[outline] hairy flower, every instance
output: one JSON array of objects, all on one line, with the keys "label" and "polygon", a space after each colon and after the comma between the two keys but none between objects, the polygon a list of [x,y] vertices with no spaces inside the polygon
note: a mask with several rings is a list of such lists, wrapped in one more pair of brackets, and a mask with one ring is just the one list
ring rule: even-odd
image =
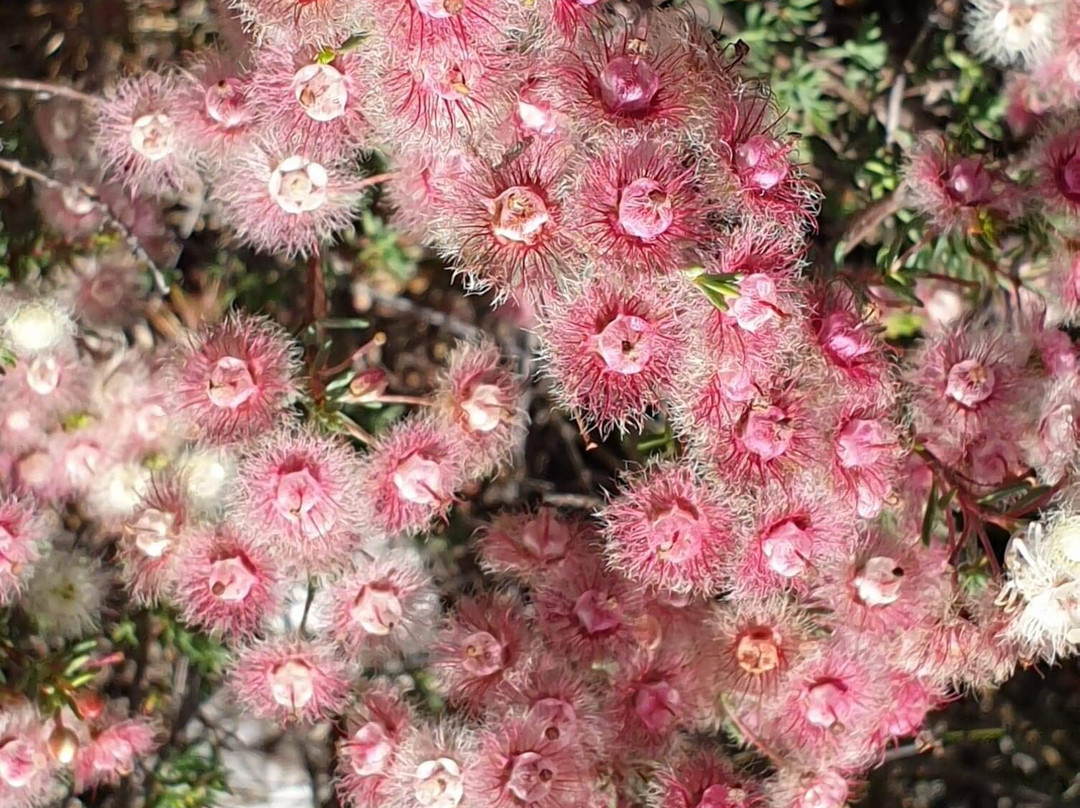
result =
[{"label": "hairy flower", "polygon": [[0,498],[0,605],[6,605],[16,599],[25,588],[34,572],[34,566],[40,555],[42,547],[47,537],[46,526],[30,499],[9,496]]},{"label": "hairy flower", "polygon": [[170,360],[174,411],[197,436],[212,443],[227,443],[245,440],[266,431],[275,421],[296,391],[297,348],[285,331],[268,319],[246,315],[233,315],[221,323],[194,334],[176,350]]},{"label": "hairy flower", "polygon": [[144,717],[122,719],[109,714],[99,722],[92,722],[88,741],[81,744],[72,763],[76,789],[80,791],[105,784],[115,784],[133,772],[137,761],[149,755],[159,746],[157,726]]},{"label": "hairy flower", "polygon": [[108,579],[97,560],[79,550],[64,550],[55,548],[36,563],[33,575],[20,602],[22,607],[45,636],[66,639],[79,638],[99,625]]},{"label": "hairy flower", "polygon": [[967,24],[970,46],[980,57],[1007,66],[1018,63],[1036,64],[1051,54],[1058,34],[1058,3],[1053,0],[973,0],[967,10]]},{"label": "hairy flower", "polygon": [[242,707],[257,717],[275,720],[283,724],[295,722],[308,723],[331,718],[345,707],[351,682],[346,664],[339,659],[331,647],[291,635],[261,642],[241,650],[230,677],[230,687]]},{"label": "hairy flower", "polygon": [[237,61],[220,52],[209,50],[201,53],[191,61],[178,82],[174,109],[176,117],[184,123],[176,130],[180,145],[187,158],[205,168],[221,170],[239,156],[240,150],[249,147],[256,127],[254,110],[256,94],[247,75]]},{"label": "hairy flower", "polygon": [[555,384],[556,399],[605,435],[613,429],[641,423],[648,409],[659,405],[674,382],[676,373],[686,351],[686,336],[678,321],[678,312],[673,301],[664,297],[651,286],[643,283],[624,288],[599,280],[549,306],[544,324],[546,371]]},{"label": "hairy flower", "polygon": [[1080,116],[1070,115],[1048,128],[1032,146],[1030,160],[1037,173],[1037,184],[1035,190],[1037,197],[1047,208],[1049,212],[1064,214],[1073,217],[1080,215]]},{"label": "hairy flower", "polygon": [[410,656],[430,647],[439,610],[438,596],[430,576],[417,554],[406,549],[389,551],[336,581],[319,595],[319,609],[326,624],[329,636],[362,664],[369,667],[396,656]]},{"label": "hairy flower", "polygon": [[738,775],[727,757],[716,747],[702,746],[684,752],[665,762],[654,775],[649,803],[650,808],[747,808],[759,803],[759,785]]},{"label": "hairy flower", "polygon": [[258,633],[278,602],[277,572],[264,552],[257,548],[253,540],[229,527],[221,526],[215,528],[193,531],[175,560],[173,596],[185,621],[231,639],[251,637]]},{"label": "hairy flower", "polygon": [[271,434],[255,445],[239,464],[228,510],[240,524],[258,525],[257,541],[281,566],[312,572],[324,572],[341,566],[357,539],[363,516],[359,502],[362,488],[354,453],[347,444],[334,438],[321,436],[310,430],[284,429]]},{"label": "hairy flower", "polygon": [[437,723],[420,724],[406,739],[398,751],[391,768],[391,777],[387,787],[387,804],[396,808],[456,808],[470,804],[475,785],[472,775],[476,742],[473,732],[460,724],[444,718]]},{"label": "hairy flower", "polygon": [[173,564],[183,538],[189,528],[190,510],[180,477],[170,474],[155,478],[139,504],[125,522],[118,546],[118,553],[129,592],[137,603],[153,604],[167,598],[173,579]]},{"label": "hairy flower", "polygon": [[534,511],[515,513],[503,512],[498,514],[492,523],[482,529],[479,538],[481,565],[497,575],[517,577],[529,583],[536,583],[563,566],[577,565],[585,556],[587,547],[593,537],[591,525],[574,517],[561,515],[554,508],[542,507]]},{"label": "hairy flower", "polygon": [[537,808],[574,808],[587,791],[586,770],[580,749],[575,744],[567,744],[559,738],[549,738],[540,726],[523,718],[504,720],[480,735],[473,775],[476,785],[476,797],[474,804],[488,808],[521,808],[528,805]]},{"label": "hairy flower", "polygon": [[723,579],[723,562],[735,547],[739,536],[736,521],[723,492],[708,485],[683,464],[663,463],[647,467],[644,472],[625,480],[620,492],[601,513],[606,543],[606,556],[611,564],[632,580],[664,590],[711,595],[717,592]]},{"label": "hairy flower", "polygon": [[55,765],[49,754],[47,725],[41,719],[36,708],[28,701],[6,697],[0,703],[0,801],[11,808],[33,808],[55,796]]}]

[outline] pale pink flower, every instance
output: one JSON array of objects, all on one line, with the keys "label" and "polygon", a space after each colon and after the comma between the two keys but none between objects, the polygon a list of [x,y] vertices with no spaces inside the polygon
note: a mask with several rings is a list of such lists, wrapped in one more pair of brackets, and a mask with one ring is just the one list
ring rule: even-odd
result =
[{"label": "pale pink flower", "polygon": [[392,808],[457,808],[470,805],[475,790],[474,771],[476,740],[472,730],[460,723],[444,718],[435,723],[419,724],[408,734],[393,760],[383,805]]},{"label": "pale pink flower", "polygon": [[264,432],[277,421],[297,390],[298,348],[282,328],[266,318],[235,314],[221,323],[194,334],[176,350],[170,360],[172,406],[189,430],[202,439],[216,444],[242,441]]},{"label": "pale pink flower", "polygon": [[41,719],[36,708],[28,701],[5,696],[0,703],[0,802],[7,808],[34,808],[54,797],[57,773],[55,764],[49,753],[47,725]]},{"label": "pale pink flower", "polygon": [[519,601],[507,595],[488,594],[460,600],[440,631],[431,649],[433,670],[450,703],[471,714],[477,714],[485,707],[492,693],[508,675],[524,664],[530,649],[530,641]]},{"label": "pale pink flower", "polygon": [[395,425],[373,445],[369,453],[363,458],[359,475],[368,487],[368,521],[376,529],[388,535],[421,531],[436,519],[445,518],[454,500],[455,492],[464,481],[464,452],[459,440],[445,431],[435,419],[421,416],[406,419]]},{"label": "pale pink flower", "polygon": [[106,176],[118,179],[128,191],[164,195],[179,192],[189,185],[198,182],[197,174],[181,146],[181,130],[186,123],[177,116],[176,106],[179,95],[178,77],[176,73],[147,71],[122,80],[113,94],[100,104],[94,124],[94,144],[101,158]]},{"label": "pale pink flower", "polygon": [[580,563],[587,555],[588,546],[595,537],[592,525],[575,517],[561,514],[553,508],[542,507],[534,511],[501,513],[479,533],[480,561],[485,568],[496,575],[516,577],[531,584],[537,583],[559,568]]},{"label": "pale pink flower", "polygon": [[431,577],[417,554],[405,549],[391,551],[359,566],[357,570],[336,581],[320,594],[319,606],[330,638],[366,667],[374,667],[390,658],[413,655],[430,647],[439,613],[439,599]]},{"label": "pale pink flower", "polygon": [[250,529],[257,529],[257,542],[282,567],[313,573],[324,572],[343,566],[353,546],[360,541],[359,533],[363,526],[362,487],[354,452],[348,444],[337,438],[322,436],[309,429],[284,429],[272,433],[254,445],[240,462],[227,509],[232,519]]},{"label": "pale pink flower", "polygon": [[769,808],[846,808],[852,792],[852,785],[841,770],[825,767],[815,770],[800,770],[793,768],[784,768],[766,787]]},{"label": "pale pink flower", "polygon": [[477,50],[487,47],[498,47],[504,43],[510,30],[509,21],[512,5],[504,0],[394,0],[386,7],[381,7],[374,16],[375,28],[391,50],[421,52],[440,45],[454,45],[463,50]]},{"label": "pale pink flower", "polygon": [[68,415],[85,406],[90,388],[92,369],[89,362],[80,357],[74,347],[63,346],[51,351],[39,353],[16,362],[15,367],[7,368],[0,380],[0,399],[15,407],[24,406],[36,412],[41,417],[54,419]]},{"label": "pale pink flower", "polygon": [[185,621],[230,639],[250,637],[258,633],[278,603],[277,572],[263,551],[259,550],[252,539],[227,527],[221,526],[210,530],[193,531],[177,556],[174,568],[173,596]]},{"label": "pale pink flower", "polygon": [[275,720],[282,724],[307,723],[330,719],[345,708],[351,684],[351,677],[347,665],[339,659],[331,647],[296,636],[285,636],[264,641],[240,650],[229,677],[229,686],[243,708],[258,718]]},{"label": "pale pink flower", "polygon": [[349,226],[362,197],[362,186],[358,177],[345,166],[330,161],[322,162],[309,155],[303,146],[289,137],[281,136],[247,150],[222,167],[217,178],[217,198],[221,201],[223,218],[234,229],[237,240],[260,251],[288,256],[309,256],[338,232]]},{"label": "pale pink flower", "polygon": [[712,595],[718,591],[723,580],[724,560],[739,544],[740,534],[736,518],[730,506],[731,497],[704,482],[685,464],[668,462],[649,466],[641,473],[624,480],[622,489],[601,512],[608,561],[630,579],[658,589]]},{"label": "pale pink flower", "polygon": [[133,772],[137,763],[147,757],[159,747],[159,728],[149,719],[141,717],[124,719],[109,715],[99,721],[90,722],[88,741],[81,743],[72,764],[76,790],[80,792],[104,784],[115,784]]},{"label": "pale pink flower", "polygon": [[294,41],[263,45],[255,51],[253,68],[248,75],[248,94],[259,102],[251,107],[260,133],[277,141],[287,141],[294,152],[323,165],[330,165],[354,155],[364,147],[367,125],[361,106],[371,80],[371,65],[356,52],[334,53],[332,59],[321,58],[320,44],[304,46]]},{"label": "pale pink flower", "polygon": [[841,413],[832,437],[833,465],[836,477],[844,482],[846,498],[854,505],[854,509],[860,518],[873,519],[880,513],[897,479],[903,452],[896,424],[882,417],[873,417],[871,412],[846,410]]},{"label": "pale pink flower", "polygon": [[1080,117],[1074,114],[1065,117],[1045,130],[1031,147],[1030,160],[1037,173],[1035,191],[1036,197],[1050,212],[1074,217],[1080,214]]},{"label": "pale pink flower", "polygon": [[548,308],[543,325],[547,373],[555,383],[556,400],[605,435],[612,430],[642,423],[647,410],[661,405],[687,352],[687,336],[674,301],[644,282],[623,289],[598,279],[566,298],[555,301]]},{"label": "pale pink flower", "polygon": [[31,499],[9,496],[0,498],[0,605],[6,605],[15,600],[24,589],[32,574],[35,561],[39,558],[41,547],[46,538],[45,526],[36,510],[35,504]]},{"label": "pale pink flower", "polygon": [[246,27],[250,26],[258,42],[273,45],[283,42],[295,42],[333,48],[342,44],[345,39],[361,30],[370,11],[366,4],[350,0],[227,0],[228,5],[238,11]]},{"label": "pale pink flower", "polygon": [[154,604],[168,597],[173,579],[173,566],[182,541],[189,528],[190,513],[183,481],[172,473],[155,478],[140,503],[126,520],[118,544],[118,554],[128,591],[137,603]]},{"label": "pale pink flower", "polygon": [[488,339],[477,343],[460,343],[450,354],[446,361],[446,368],[440,375],[437,388],[437,405],[444,421],[459,433],[464,449],[467,472],[470,477],[481,477],[508,462],[514,450],[525,438],[527,413],[521,408],[522,381],[505,363],[496,345]]},{"label": "pale pink flower", "polygon": [[174,108],[176,117],[182,122],[177,134],[182,148],[189,159],[205,167],[219,168],[230,164],[242,149],[249,148],[255,131],[255,99],[265,104],[265,98],[253,92],[249,78],[238,61],[223,53],[207,49],[194,57],[179,80]]},{"label": "pale pink flower", "polygon": [[337,745],[337,776],[336,786],[338,794],[352,808],[378,808],[387,797],[390,774],[398,752],[416,720],[412,710],[397,691],[386,685],[378,683],[364,689],[354,710],[346,715],[346,732]]}]

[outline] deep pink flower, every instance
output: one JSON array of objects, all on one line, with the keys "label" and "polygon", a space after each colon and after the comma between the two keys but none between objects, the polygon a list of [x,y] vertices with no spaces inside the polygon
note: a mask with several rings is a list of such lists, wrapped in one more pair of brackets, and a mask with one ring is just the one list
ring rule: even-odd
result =
[{"label": "deep pink flower", "polygon": [[492,289],[499,298],[522,292],[539,297],[552,289],[570,249],[570,241],[563,218],[561,186],[565,177],[566,149],[560,144],[532,143],[504,165],[493,169],[477,169],[475,175],[456,184],[448,195],[446,207],[437,225],[440,245],[450,252],[455,270],[463,274],[470,290]]},{"label": "deep pink flower", "polygon": [[697,676],[688,659],[662,652],[655,655],[641,655],[626,665],[622,665],[612,690],[613,703],[616,711],[616,733],[614,742],[618,748],[663,759],[663,751],[669,747],[679,729],[692,727],[702,714],[706,700],[714,696],[708,683]]},{"label": "deep pink flower", "polygon": [[464,480],[464,452],[460,442],[439,425],[437,420],[427,417],[413,417],[399,422],[377,441],[361,464],[360,478],[368,487],[368,520],[373,527],[387,535],[420,531],[436,519],[445,517],[453,502],[455,493]]},{"label": "deep pink flower", "polygon": [[386,798],[390,773],[398,752],[415,722],[413,711],[397,692],[387,685],[375,684],[361,692],[355,711],[346,716],[346,733],[337,744],[337,762],[338,776],[336,785],[339,796],[353,808],[378,808]]},{"label": "deep pink flower", "polygon": [[617,574],[606,570],[599,559],[583,559],[580,563],[564,566],[546,576],[533,595],[538,615],[538,627],[550,646],[571,659],[587,664],[600,660],[623,660],[630,656],[638,645],[643,603],[640,587]]},{"label": "deep pink flower", "polygon": [[431,642],[439,612],[439,600],[430,575],[417,555],[405,549],[389,551],[335,582],[322,593],[320,605],[330,638],[366,667],[376,666],[390,658],[408,656],[427,649]]},{"label": "deep pink flower", "polygon": [[955,154],[953,147],[940,135],[925,135],[910,153],[905,176],[908,201],[938,229],[960,231],[977,227],[980,215],[991,213],[1001,216],[1010,214],[1015,201],[1004,176],[984,164],[984,159],[977,157],[963,157]]},{"label": "deep pink flower", "polygon": [[285,331],[268,319],[238,314],[191,336],[187,343],[177,348],[170,360],[172,403],[174,413],[182,418],[189,429],[205,441],[218,444],[242,441],[266,431],[278,418],[295,393],[298,348]]},{"label": "deep pink flower", "polygon": [[322,436],[308,429],[284,429],[271,434],[256,444],[239,464],[228,508],[231,517],[241,524],[256,530],[258,544],[283,567],[315,573],[342,567],[359,537],[364,515],[361,506],[362,486],[354,451],[340,439]]},{"label": "deep pink flower", "polygon": [[627,274],[670,273],[695,263],[699,252],[711,238],[707,218],[710,209],[698,186],[694,170],[686,155],[673,145],[651,142],[629,145],[614,140],[603,145],[598,155],[587,163],[578,183],[570,194],[567,215],[579,240],[582,251],[597,262],[601,270]]},{"label": "deep pink flower", "polygon": [[703,100],[706,77],[694,63],[692,44],[700,35],[697,24],[685,15],[654,10],[636,26],[619,21],[583,35],[572,50],[561,56],[564,60],[556,71],[553,95],[580,136],[587,139],[621,130],[640,134],[661,133],[673,136],[690,128],[696,121],[696,112]]},{"label": "deep pink flower", "polygon": [[348,666],[338,658],[333,648],[295,636],[286,636],[261,642],[240,651],[230,674],[229,686],[243,708],[258,718],[276,720],[282,724],[307,723],[329,719],[344,710],[351,684]]},{"label": "deep pink flower", "polygon": [[572,516],[562,515],[552,508],[542,507],[534,511],[498,514],[490,525],[482,528],[478,538],[481,564],[495,575],[516,577],[532,584],[540,582],[548,575],[564,566],[578,565],[587,555],[588,544],[596,537],[589,523]]},{"label": "deep pink flower", "polygon": [[0,497],[0,605],[7,605],[19,595],[32,575],[34,562],[39,558],[41,546],[46,539],[45,526],[37,514],[34,502],[30,498]]},{"label": "deep pink flower", "polygon": [[653,776],[654,787],[650,802],[651,808],[750,808],[760,804],[760,786],[736,773],[729,758],[718,748],[704,745],[684,752],[665,762]]},{"label": "deep pink flower", "polygon": [[477,786],[472,804],[487,808],[576,808],[587,790],[588,770],[580,748],[575,744],[569,744],[559,737],[549,739],[540,725],[523,718],[503,720],[480,735],[472,776]]},{"label": "deep pink flower", "polygon": [[488,339],[477,343],[461,343],[450,353],[439,379],[437,393],[439,411],[444,421],[459,434],[464,449],[467,472],[470,477],[483,477],[509,460],[516,446],[525,440],[527,414],[521,408],[522,382],[504,361],[497,346]]},{"label": "deep pink flower", "polygon": [[218,527],[211,530],[193,531],[175,560],[173,594],[184,620],[231,639],[249,637],[258,633],[278,603],[277,572],[262,550],[258,549],[253,540],[227,527]]},{"label": "deep pink flower", "polygon": [[605,435],[613,429],[641,424],[648,409],[657,407],[674,384],[677,371],[687,352],[687,334],[680,322],[675,302],[663,296],[652,285],[640,283],[623,289],[598,279],[566,298],[551,303],[543,323],[547,372],[554,382],[557,400]]},{"label": "deep pink flower", "polygon": [[89,741],[80,744],[72,764],[76,790],[80,792],[104,784],[115,784],[133,772],[137,761],[147,757],[160,745],[158,740],[159,728],[148,719],[142,717],[123,719],[110,715],[99,721],[91,722],[89,729]]},{"label": "deep pink flower", "polygon": [[739,537],[737,521],[730,505],[730,497],[698,478],[686,465],[670,462],[651,466],[624,481],[620,494],[610,501],[601,514],[606,542],[606,555],[610,563],[630,579],[658,589],[712,595],[720,588],[725,560],[737,545]]},{"label": "deep pink flower", "polygon": [[1035,190],[1039,199],[1050,212],[1075,216],[1080,213],[1080,119],[1075,116],[1067,116],[1046,131],[1031,147],[1031,161],[1037,173],[1037,185]]},{"label": "deep pink flower", "polygon": [[94,141],[106,175],[118,179],[128,191],[164,195],[177,192],[198,181],[194,168],[181,146],[180,130],[186,123],[176,115],[179,87],[177,74],[148,71],[122,80],[112,95],[99,106],[94,126]]},{"label": "deep pink flower", "polygon": [[530,642],[519,601],[506,595],[483,595],[461,600],[448,618],[431,649],[433,669],[450,702],[468,713],[477,714],[486,706],[492,692],[511,673],[523,665],[528,655]]}]

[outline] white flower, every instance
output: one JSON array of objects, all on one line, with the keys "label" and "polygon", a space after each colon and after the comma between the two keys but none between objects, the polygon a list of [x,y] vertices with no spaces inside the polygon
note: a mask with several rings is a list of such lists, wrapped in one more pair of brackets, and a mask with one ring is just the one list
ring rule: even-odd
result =
[{"label": "white flower", "polygon": [[11,311],[2,324],[2,328],[5,340],[13,351],[18,355],[24,357],[53,350],[70,337],[74,329],[74,323],[68,314],[51,301],[39,300],[20,306]]},{"label": "white flower", "polygon": [[23,602],[24,609],[33,619],[44,635],[66,639],[79,637],[96,628],[99,622],[105,587],[105,575],[95,560],[80,551],[55,551],[38,564]]},{"label": "white flower", "polygon": [[1060,0],[973,0],[967,19],[971,47],[981,58],[1005,65],[1021,63],[1031,66],[1039,63],[1052,53],[1059,28],[1058,12],[1061,6]]}]

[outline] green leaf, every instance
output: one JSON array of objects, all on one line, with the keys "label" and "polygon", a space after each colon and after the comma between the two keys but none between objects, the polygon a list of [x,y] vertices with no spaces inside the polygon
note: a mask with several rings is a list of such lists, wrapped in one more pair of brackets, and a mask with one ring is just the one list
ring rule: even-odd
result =
[{"label": "green leaf", "polygon": [[933,527],[937,513],[937,494],[936,481],[932,481],[930,490],[921,526],[920,533],[921,542],[924,546],[929,547],[931,540]]}]

